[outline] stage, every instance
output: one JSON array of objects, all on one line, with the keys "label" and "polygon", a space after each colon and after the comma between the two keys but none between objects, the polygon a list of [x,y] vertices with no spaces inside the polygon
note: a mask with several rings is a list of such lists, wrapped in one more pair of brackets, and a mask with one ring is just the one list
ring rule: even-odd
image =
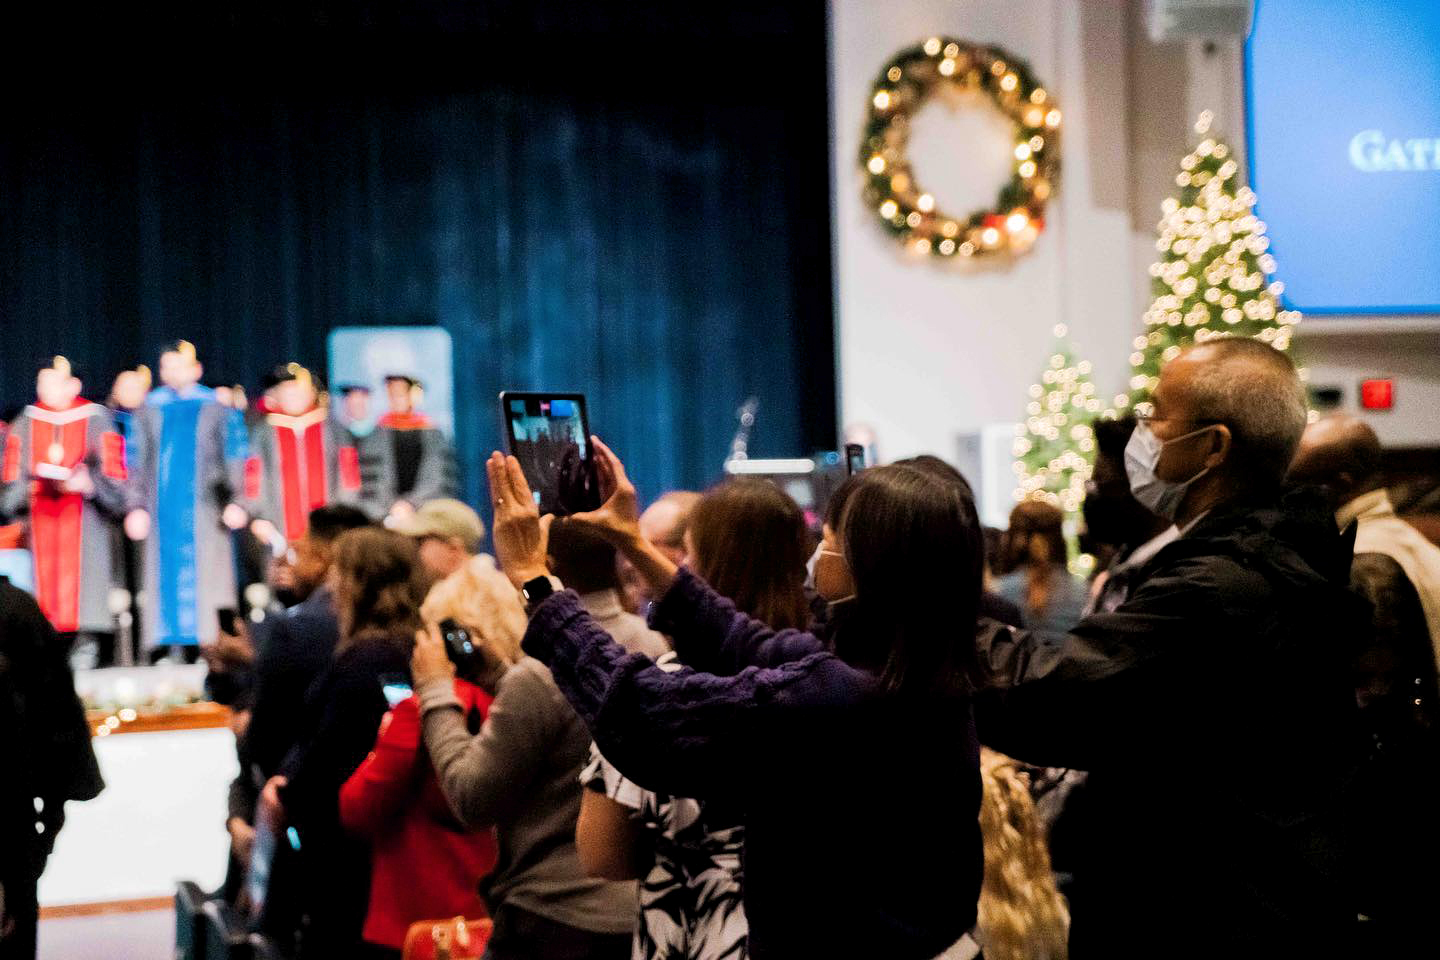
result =
[{"label": "stage", "polygon": [[199,664],[79,671],[75,686],[87,707],[94,747],[107,788],[95,801],[67,804],[65,823],[38,889],[46,917],[96,913],[173,895],[177,880],[190,879],[211,890],[223,881],[229,839],[225,827],[228,786],[238,772],[233,735],[227,725],[228,711],[213,704],[197,702],[206,668]]}]

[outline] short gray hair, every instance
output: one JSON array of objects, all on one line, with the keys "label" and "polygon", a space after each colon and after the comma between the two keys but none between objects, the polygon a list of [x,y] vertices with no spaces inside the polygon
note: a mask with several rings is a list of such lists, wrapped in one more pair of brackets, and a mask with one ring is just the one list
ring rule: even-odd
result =
[{"label": "short gray hair", "polygon": [[1260,340],[1240,337],[1215,338],[1186,351],[1207,353],[1189,385],[1190,400],[1198,418],[1223,423],[1232,431],[1231,468],[1262,484],[1275,485],[1282,480],[1294,456],[1308,420],[1306,393],[1290,357]]}]

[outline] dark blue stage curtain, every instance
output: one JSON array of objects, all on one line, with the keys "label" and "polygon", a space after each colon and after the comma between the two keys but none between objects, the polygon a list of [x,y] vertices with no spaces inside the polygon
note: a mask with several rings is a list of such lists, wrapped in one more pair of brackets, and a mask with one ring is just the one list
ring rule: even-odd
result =
[{"label": "dark blue stage curtain", "polygon": [[[276,79],[258,85],[158,77],[111,92],[100,77],[85,104],[56,97],[0,121],[0,394],[7,409],[30,399],[36,361],[57,352],[71,357],[87,378],[87,394],[100,400],[119,366],[153,359],[162,340],[182,336],[197,343],[211,381],[253,384],[268,366],[294,358],[323,370],[326,334],[334,325],[439,323],[455,338],[458,444],[467,499],[478,503],[483,487],[482,458],[500,441],[495,397],[501,389],[565,389],[590,394],[592,426],[625,456],[644,496],[714,482],[729,448],[739,402],[752,393],[762,400],[752,455],[802,455],[835,443],[823,3],[779,23],[732,17],[727,45],[758,29],[769,76],[739,84],[715,72],[753,66],[706,55],[705,79],[638,73],[591,84],[581,75],[530,86],[519,59],[472,78],[454,70],[396,90],[350,63],[325,81]],[[423,69],[424,45],[410,43],[406,70]]]}]

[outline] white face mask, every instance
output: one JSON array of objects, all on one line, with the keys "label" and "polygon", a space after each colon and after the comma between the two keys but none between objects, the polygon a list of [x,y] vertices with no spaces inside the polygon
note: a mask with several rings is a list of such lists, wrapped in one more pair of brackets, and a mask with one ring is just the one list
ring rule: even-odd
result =
[{"label": "white face mask", "polygon": [[1125,450],[1124,456],[1126,471],[1132,493],[1139,502],[1156,515],[1170,521],[1174,520],[1189,488],[1210,470],[1208,466],[1187,480],[1179,482],[1167,482],[1156,476],[1156,469],[1165,446],[1213,429],[1213,425],[1204,427],[1168,441],[1162,441],[1156,437],[1147,422],[1142,421],[1137,424]]},{"label": "white face mask", "polygon": [[820,555],[825,550],[823,540],[816,548],[806,562],[806,576],[804,582],[805,589],[815,591],[815,571]]}]

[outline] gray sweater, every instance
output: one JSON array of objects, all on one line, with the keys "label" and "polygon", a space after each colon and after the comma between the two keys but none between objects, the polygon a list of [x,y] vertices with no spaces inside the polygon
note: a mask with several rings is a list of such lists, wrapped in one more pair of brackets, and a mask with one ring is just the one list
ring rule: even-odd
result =
[{"label": "gray sweater", "polygon": [[555,921],[595,933],[626,934],[633,930],[637,915],[637,885],[586,878],[580,866],[574,840],[581,798],[578,775],[589,755],[590,734],[556,687],[547,667],[528,656],[509,669],[500,679],[488,716],[478,736],[470,735],[449,679],[419,687],[425,743],[443,791],[456,815],[471,829],[496,826],[500,856],[495,870],[485,882],[485,897],[493,908],[505,903]]}]

